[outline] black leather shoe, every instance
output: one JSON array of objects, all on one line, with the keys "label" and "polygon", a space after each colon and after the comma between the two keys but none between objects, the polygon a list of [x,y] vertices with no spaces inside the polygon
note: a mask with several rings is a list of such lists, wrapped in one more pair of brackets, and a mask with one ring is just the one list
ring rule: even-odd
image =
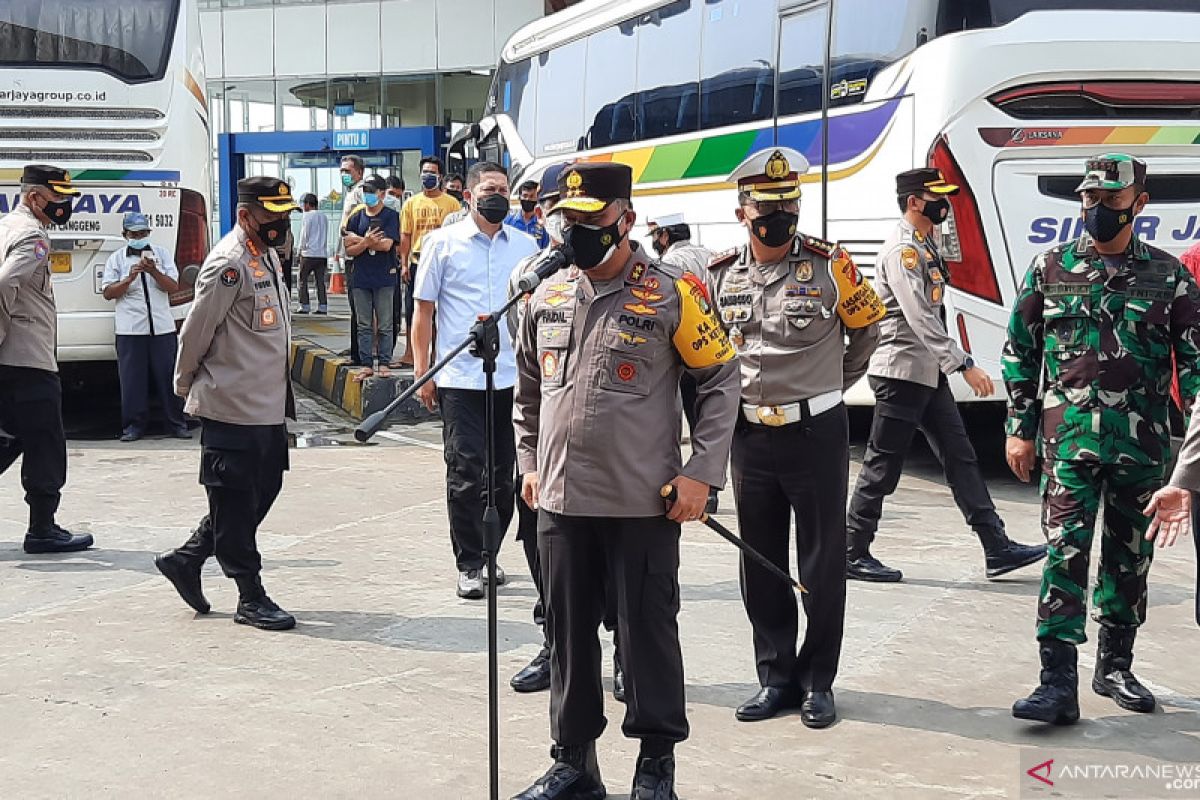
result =
[{"label": "black leather shoe", "polygon": [[135,442],[141,439],[143,435],[141,432],[134,429],[126,429],[119,438],[119,442],[128,443]]},{"label": "black leather shoe", "polygon": [[735,713],[736,718],[741,721],[760,721],[773,718],[782,711],[799,705],[801,699],[799,690],[792,687],[775,687],[769,686],[763,688],[753,697],[738,707]]},{"label": "black leather shoe", "polygon": [[548,648],[543,647],[542,649],[527,666],[518,672],[510,681],[511,688],[519,693],[529,693],[543,691],[549,688],[551,677],[551,670],[549,661],[550,653]]},{"label": "black leather shoe", "polygon": [[267,596],[265,595],[253,600],[239,600],[234,619],[235,623],[251,625],[260,629],[278,631],[292,629],[296,623],[295,617],[283,610]]},{"label": "black leather shoe", "polygon": [[212,608],[202,592],[201,577],[201,564],[191,566],[172,549],[154,557],[154,563],[159,570],[172,584],[185,603],[200,614],[208,614]]},{"label": "black leather shoe", "polygon": [[1121,708],[1141,713],[1151,713],[1157,705],[1154,696],[1132,673],[1132,648],[1137,630],[1135,626],[1100,626],[1097,658],[1092,687],[1097,694],[1112,698]]},{"label": "black leather shoe", "polygon": [[39,554],[77,552],[84,550],[92,546],[94,542],[92,535],[87,533],[79,534],[73,534],[56,524],[52,524],[49,528],[38,530],[29,530],[25,536],[23,546],[24,552],[28,554]]},{"label": "black leather shoe", "polygon": [[193,438],[192,434],[186,427],[173,430],[171,434],[172,438],[183,440],[189,440]]},{"label": "black leather shoe", "polygon": [[800,707],[802,723],[808,728],[817,729],[826,728],[835,722],[837,717],[833,691],[812,691],[807,694]]},{"label": "black leather shoe", "polygon": [[857,555],[852,554],[848,556],[847,569],[847,578],[857,580],[872,582],[898,582],[902,580],[902,574],[900,570],[888,567],[867,552]]},{"label": "black leather shoe", "polygon": [[514,796],[511,800],[603,800],[607,795],[598,767],[594,742],[587,745],[571,746],[555,746],[550,749],[555,762],[547,772],[526,790]]},{"label": "black leather shoe", "polygon": [[613,681],[613,696],[616,701],[624,703],[626,698],[625,691],[625,678],[623,668],[618,654],[614,652],[613,666],[614,670]]},{"label": "black leather shoe", "polygon": [[629,800],[679,800],[674,790],[675,760],[671,754],[654,758],[639,756]]}]

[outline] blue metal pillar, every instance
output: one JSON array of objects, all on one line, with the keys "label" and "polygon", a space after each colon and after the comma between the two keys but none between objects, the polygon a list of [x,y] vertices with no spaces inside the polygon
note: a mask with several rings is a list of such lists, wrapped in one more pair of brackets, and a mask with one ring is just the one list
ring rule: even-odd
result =
[{"label": "blue metal pillar", "polygon": [[220,215],[220,228],[222,236],[231,230],[236,219],[237,194],[236,183],[245,176],[245,156],[234,149],[234,134],[225,133],[218,136],[218,181],[219,193],[218,204]]}]

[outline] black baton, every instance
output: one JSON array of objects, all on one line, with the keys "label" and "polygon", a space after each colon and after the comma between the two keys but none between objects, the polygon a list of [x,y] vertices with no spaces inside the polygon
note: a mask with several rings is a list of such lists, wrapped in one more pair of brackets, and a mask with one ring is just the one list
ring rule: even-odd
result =
[{"label": "black baton", "polygon": [[[734,545],[745,554],[773,575],[785,581],[796,591],[802,593],[808,593],[807,589],[801,584],[793,579],[790,575],[721,524],[710,517],[706,512],[700,516],[700,521],[724,539]],[[673,485],[669,484],[662,487],[660,493],[662,497],[673,504],[677,499],[677,488]]]}]

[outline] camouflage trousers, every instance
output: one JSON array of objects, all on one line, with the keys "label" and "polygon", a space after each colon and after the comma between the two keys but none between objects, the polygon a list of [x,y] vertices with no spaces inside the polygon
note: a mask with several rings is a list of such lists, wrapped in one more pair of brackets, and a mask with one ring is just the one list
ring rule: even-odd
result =
[{"label": "camouflage trousers", "polygon": [[1147,578],[1154,546],[1143,538],[1150,521],[1142,512],[1151,494],[1163,484],[1164,466],[1115,465],[1076,461],[1046,460],[1041,480],[1043,530],[1050,544],[1043,570],[1038,609],[1038,639],[1051,638],[1078,644],[1086,641],[1085,629],[1090,551],[1101,499],[1104,507],[1098,577],[1093,596],[1093,617],[1105,625],[1140,625],[1145,619],[1147,603]]}]

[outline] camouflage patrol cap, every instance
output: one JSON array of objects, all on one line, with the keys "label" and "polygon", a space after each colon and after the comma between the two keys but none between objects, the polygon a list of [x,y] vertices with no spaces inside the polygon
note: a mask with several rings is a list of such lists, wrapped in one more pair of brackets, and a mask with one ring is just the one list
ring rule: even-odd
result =
[{"label": "camouflage patrol cap", "polygon": [[1088,159],[1085,166],[1086,174],[1084,180],[1076,189],[1077,193],[1092,189],[1117,191],[1136,184],[1144,184],[1146,178],[1147,166],[1144,160],[1126,154],[1118,153],[1111,153]]}]

